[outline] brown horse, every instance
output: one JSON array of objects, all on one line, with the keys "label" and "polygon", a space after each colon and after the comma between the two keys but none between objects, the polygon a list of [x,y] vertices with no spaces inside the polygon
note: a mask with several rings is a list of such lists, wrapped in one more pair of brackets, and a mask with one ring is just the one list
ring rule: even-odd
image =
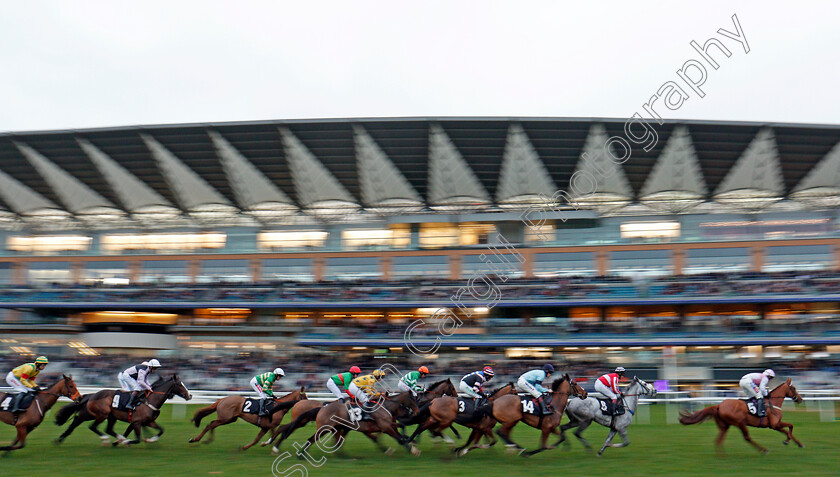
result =
[{"label": "brown horse", "polygon": [[[65,396],[77,402],[81,397],[71,376],[63,375],[62,379],[55,384],[37,393],[33,401],[27,410],[20,413],[16,416],[10,412],[0,410],[0,421],[16,427],[17,433],[16,439],[8,446],[0,447],[0,451],[9,451],[24,448],[27,435],[42,422],[45,414],[56,402],[60,396]],[[12,395],[0,392],[0,403],[5,402],[6,398]]]},{"label": "brown horse", "polygon": [[[369,403],[369,412],[370,420],[361,420],[359,415],[354,413],[359,409],[351,407],[348,403],[337,401],[328,404],[317,410],[316,423],[316,431],[307,441],[303,449],[308,447],[317,440],[319,447],[323,444],[325,431],[331,431],[335,444],[330,449],[338,449],[349,431],[354,430],[361,432],[374,442],[381,451],[388,452],[388,448],[384,447],[378,440],[378,434],[383,433],[388,434],[413,455],[417,456],[421,453],[414,445],[409,442],[408,438],[400,433],[396,422],[398,418],[411,416],[418,412],[418,407],[411,392],[403,392],[393,395],[381,395],[378,401]],[[355,415],[351,419],[351,408]]]},{"label": "brown horse", "polygon": [[[109,435],[117,440],[112,445],[127,444],[136,444],[140,442],[142,427],[150,427],[158,430],[158,434],[146,440],[148,442],[156,442],[164,432],[164,428],[155,422],[160,414],[160,409],[166,401],[176,395],[190,401],[191,395],[185,386],[175,374],[168,378],[161,378],[152,385],[152,391],[147,391],[145,400],[132,411],[112,408],[117,390],[102,390],[93,394],[85,395],[78,403],[67,405],[56,414],[56,425],[63,425],[71,416],[75,415],[73,422],[59,437],[55,442],[60,443],[65,439],[82,423],[88,421],[93,421],[89,427],[91,431],[98,435],[104,445],[108,445]],[[117,420],[129,423],[124,435],[117,434],[114,430],[114,426]],[[105,433],[99,432],[98,425],[107,419],[108,422]],[[133,440],[127,439],[131,432],[135,432],[137,438]]]},{"label": "brown horse", "polygon": [[[435,399],[425,408],[420,412],[428,416],[424,422],[419,425],[408,440],[413,441],[419,434],[428,429],[433,432],[440,432],[456,423],[474,429],[467,441],[468,444],[484,435],[492,442],[488,446],[495,444],[495,438],[486,428],[492,429],[495,422],[490,416],[484,416],[473,420],[471,416],[459,415],[459,401],[457,396],[445,396]],[[487,402],[491,402],[503,396],[516,393],[514,383],[508,383],[490,394]],[[466,445],[455,450],[460,452]]]},{"label": "brown horse", "polygon": [[792,435],[793,425],[782,421],[782,403],[787,396],[799,404],[803,400],[792,384],[790,378],[771,391],[768,398],[770,404],[766,417],[761,418],[751,415],[748,410],[746,402],[740,399],[727,399],[718,405],[707,407],[695,413],[682,412],[679,420],[681,424],[688,425],[699,423],[713,417],[720,431],[715,443],[720,451],[726,433],[731,426],[735,426],[740,429],[745,440],[762,453],[767,453],[767,449],[751,440],[747,427],[766,427],[785,434],[787,438],[783,443],[787,445],[791,439],[800,447],[804,447],[802,443]]},{"label": "brown horse", "polygon": [[[279,445],[291,435],[296,430],[315,420],[318,414],[312,410],[321,408],[325,403],[312,400],[297,402],[290,411],[291,419],[290,423],[277,427],[272,437],[261,444],[261,446],[266,446],[270,444],[282,433],[280,440],[271,450],[275,454],[279,453]],[[422,406],[436,398],[446,395],[457,396],[457,392],[449,379],[444,379],[429,386],[426,392],[419,396],[418,401],[418,406]],[[418,421],[402,423],[409,425]]]},{"label": "brown horse", "polygon": [[[553,433],[559,436],[560,432],[557,429],[561,422],[568,401],[571,396],[586,399],[587,393],[566,373],[561,379],[555,380],[552,384],[551,398],[555,409],[555,413],[545,416],[538,416],[534,414],[523,412],[520,397],[516,395],[508,395],[495,400],[491,405],[491,413],[494,419],[503,425],[496,432],[508,445],[517,448],[522,456],[528,457],[543,451],[556,448],[560,442],[550,447],[546,446],[548,436]],[[541,431],[541,448],[529,452],[511,440],[510,435],[515,425],[520,421]],[[469,448],[463,451],[464,454],[473,448]]]},{"label": "brown horse", "polygon": [[279,426],[287,411],[299,402],[308,400],[303,386],[301,389],[290,393],[280,398],[274,399],[274,405],[270,410],[270,416],[260,416],[242,411],[247,397],[243,396],[229,396],[218,400],[214,403],[197,411],[193,418],[194,425],[199,428],[201,420],[205,417],[217,411],[217,418],[208,424],[199,435],[189,440],[190,443],[199,442],[208,431],[210,431],[210,438],[205,443],[213,442],[214,428],[234,422],[240,418],[260,428],[256,438],[250,443],[240,447],[245,451],[254,445],[269,431]]}]

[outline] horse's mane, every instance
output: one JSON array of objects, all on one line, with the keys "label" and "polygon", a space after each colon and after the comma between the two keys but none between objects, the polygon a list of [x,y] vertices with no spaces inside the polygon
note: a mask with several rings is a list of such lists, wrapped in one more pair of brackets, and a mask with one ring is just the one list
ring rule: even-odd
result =
[{"label": "horse's mane", "polygon": [[503,389],[508,386],[513,386],[513,383],[508,383],[494,390],[490,393],[490,396],[493,396]]},{"label": "horse's mane", "polygon": [[429,385],[427,389],[431,389],[436,387],[444,383],[449,383],[451,384],[450,380],[447,378],[439,381],[431,384],[432,385]]},{"label": "horse's mane", "polygon": [[563,382],[567,380],[571,383],[571,379],[568,374],[564,374],[562,377],[552,382],[551,387],[552,391],[555,392],[557,391],[559,387],[562,383]]},{"label": "horse's mane", "polygon": [[153,383],[152,384],[152,388],[155,389],[169,382],[174,382],[176,379],[176,375],[172,375],[167,377],[168,376],[159,376],[157,380]]}]

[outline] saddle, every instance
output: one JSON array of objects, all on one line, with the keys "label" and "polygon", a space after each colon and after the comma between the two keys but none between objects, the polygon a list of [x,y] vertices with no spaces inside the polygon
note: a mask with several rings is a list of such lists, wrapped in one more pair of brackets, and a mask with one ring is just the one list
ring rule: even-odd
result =
[{"label": "saddle", "polygon": [[373,421],[374,419],[369,412],[364,409],[357,401],[355,398],[350,401],[345,403],[348,413],[349,420],[352,422],[365,421]]},{"label": "saddle", "polygon": [[[766,417],[766,413],[765,416],[760,415],[759,410],[757,403],[757,399],[753,397],[754,398],[745,398],[740,400],[745,402],[749,414],[758,417]],[[765,402],[765,413],[767,404]]]},{"label": "saddle", "polygon": [[625,409],[623,403],[621,399],[614,405],[610,399],[605,399],[597,398],[599,402],[599,406],[601,411],[603,415],[608,416],[616,416],[621,415],[625,413]]},{"label": "saddle", "polygon": [[[111,407],[116,410],[125,411],[130,410],[126,407],[130,404],[132,392],[128,391],[116,391],[112,400]],[[139,404],[139,400],[137,404]]]},{"label": "saddle", "polygon": [[474,422],[481,418],[486,414],[478,409],[488,402],[483,398],[480,399],[468,398],[458,398],[458,413],[456,417],[456,422],[460,424],[466,424]]},{"label": "saddle", "polygon": [[[242,413],[255,415],[259,414],[260,404],[260,399],[246,398],[242,406]],[[272,415],[272,409],[274,408],[275,402],[273,399],[267,399],[265,404],[268,415]]]},{"label": "saddle", "polygon": [[8,394],[0,403],[0,410],[6,411],[10,411],[16,407],[18,413],[27,410],[34,400],[35,396],[35,392],[24,392],[26,393]]}]

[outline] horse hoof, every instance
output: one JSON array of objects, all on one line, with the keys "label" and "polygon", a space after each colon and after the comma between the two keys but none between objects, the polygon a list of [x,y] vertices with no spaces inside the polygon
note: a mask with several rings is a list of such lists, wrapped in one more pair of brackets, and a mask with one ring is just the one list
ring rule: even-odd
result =
[{"label": "horse hoof", "polygon": [[190,438],[192,439],[189,439],[188,443],[193,443],[197,442],[195,438]]},{"label": "horse hoof", "polygon": [[384,451],[383,452],[384,454],[389,456],[393,454],[394,453],[394,449],[389,447]]},{"label": "horse hoof", "polygon": [[421,450],[417,447],[413,445],[412,444],[410,451],[411,454],[416,457],[421,455]]},{"label": "horse hoof", "polygon": [[789,441],[783,441],[783,445],[787,446],[788,444],[789,446]]},{"label": "horse hoof", "polygon": [[769,449],[765,449],[767,448],[763,449],[762,448],[761,452],[764,456],[765,455],[769,453]]},{"label": "horse hoof", "polygon": [[154,436],[150,438],[146,438],[145,441],[147,443],[153,443],[158,441],[160,437],[158,436]]},{"label": "horse hoof", "polygon": [[275,446],[273,446],[271,450],[271,453],[274,455],[278,455],[280,452],[279,448]]}]

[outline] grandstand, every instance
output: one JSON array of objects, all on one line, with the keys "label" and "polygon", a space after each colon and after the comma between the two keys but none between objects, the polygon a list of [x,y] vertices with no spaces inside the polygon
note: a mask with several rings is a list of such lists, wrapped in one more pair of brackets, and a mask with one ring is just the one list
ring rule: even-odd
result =
[{"label": "grandstand", "polygon": [[[387,357],[409,363],[403,333],[410,322],[431,317],[474,278],[485,276],[498,282],[499,299],[490,304],[472,295],[457,313],[465,324],[443,343],[438,358],[441,370],[459,361],[552,359],[578,363],[624,362],[649,370],[653,378],[680,378],[658,373],[663,348],[674,349],[695,377],[698,367],[714,368],[713,377],[730,380],[737,370],[769,362],[779,367],[833,370],[840,352],[840,242],[837,223],[840,200],[840,126],[683,121],[665,122],[652,149],[634,148],[632,157],[620,165],[608,160],[602,146],[610,136],[623,134],[624,120],[504,118],[397,118],[170,125],[4,134],[0,136],[0,320],[4,361],[39,352],[66,358],[69,367],[84,355],[157,353],[180,361],[209,354],[223,361],[235,355],[269,356],[277,349],[292,349],[302,357],[336,350],[361,361]],[[602,178],[585,194],[576,194],[571,178],[578,173]],[[334,362],[321,357],[303,366],[310,375],[326,372]],[[490,256],[506,258],[505,283],[488,264]],[[574,199],[564,204],[546,202],[559,189]],[[417,346],[433,344],[434,333],[419,330]]]}]

